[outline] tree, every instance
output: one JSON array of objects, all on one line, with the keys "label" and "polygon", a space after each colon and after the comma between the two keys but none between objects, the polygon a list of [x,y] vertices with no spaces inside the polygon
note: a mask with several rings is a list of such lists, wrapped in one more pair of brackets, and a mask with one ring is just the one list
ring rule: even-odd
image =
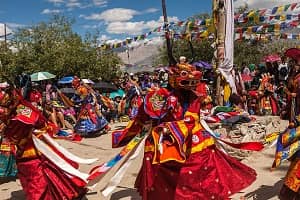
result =
[{"label": "tree", "polygon": [[13,46],[18,49],[16,53],[12,53],[11,51],[6,49],[5,55],[0,54],[0,58],[3,64],[3,66],[11,76],[14,76],[21,71],[28,73],[31,73],[41,71],[47,71],[55,74],[59,77],[62,77],[66,75],[76,75],[85,78],[96,79],[100,77],[100,76],[108,80],[115,75],[114,70],[116,70],[115,66],[120,63],[120,59],[113,53],[109,53],[99,56],[97,40],[97,35],[86,34],[85,38],[83,39],[76,33],[72,31],[72,26],[75,21],[62,16],[54,15],[49,22],[41,22],[28,28],[19,29],[15,34],[12,42]]},{"label": "tree", "polygon": [[[195,61],[199,61],[200,60],[210,62],[212,61],[213,57],[214,50],[211,45],[213,41],[211,41],[207,39],[202,39],[200,40],[196,40],[192,41],[192,42],[194,49],[195,57]],[[180,56],[184,56],[190,60],[192,59],[192,52],[190,48],[189,43],[185,40],[175,40],[173,43],[173,54],[174,56],[177,61]],[[159,54],[158,58],[154,61],[154,65],[162,64],[167,66],[168,62],[167,50],[166,46],[163,46],[163,47],[159,49]]]}]

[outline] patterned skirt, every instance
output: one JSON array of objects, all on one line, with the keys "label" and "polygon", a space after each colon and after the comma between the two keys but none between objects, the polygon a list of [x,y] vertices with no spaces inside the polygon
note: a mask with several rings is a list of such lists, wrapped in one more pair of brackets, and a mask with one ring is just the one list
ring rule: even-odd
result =
[{"label": "patterned skirt", "polygon": [[169,200],[197,200],[216,199],[220,200],[229,199],[230,196],[239,191],[245,188],[255,181],[256,177],[256,172],[242,163],[218,150],[214,145],[199,152],[191,154],[185,163],[179,163],[174,161],[158,164],[152,164],[152,160],[153,154],[148,152],[144,156],[144,162],[136,181],[136,186],[143,199],[144,200],[160,199]]},{"label": "patterned skirt", "polygon": [[17,172],[17,169],[15,156],[13,150],[14,152],[14,145],[13,147],[10,143],[3,141],[2,141],[0,145],[0,177],[12,177],[16,176]]}]

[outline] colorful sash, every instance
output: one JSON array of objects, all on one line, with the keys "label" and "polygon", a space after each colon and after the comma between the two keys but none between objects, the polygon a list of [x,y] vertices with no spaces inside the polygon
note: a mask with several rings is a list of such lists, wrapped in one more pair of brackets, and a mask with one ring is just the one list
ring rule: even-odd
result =
[{"label": "colorful sash", "polygon": [[277,146],[275,155],[275,159],[273,163],[272,168],[275,168],[279,166],[283,161],[288,159],[292,157],[297,152],[300,150],[300,127],[296,127],[298,128],[288,129],[285,130],[285,131],[280,134],[277,140]]},{"label": "colorful sash", "polygon": [[108,172],[111,169],[123,158],[130,152],[134,149],[136,148],[136,147],[142,140],[146,135],[147,131],[143,130],[140,135],[135,136],[120,152],[120,153],[115,156],[114,158],[107,162],[101,165],[95,167],[90,171],[89,175],[88,180],[90,180],[90,184],[88,185],[93,185],[101,180],[104,174]]}]

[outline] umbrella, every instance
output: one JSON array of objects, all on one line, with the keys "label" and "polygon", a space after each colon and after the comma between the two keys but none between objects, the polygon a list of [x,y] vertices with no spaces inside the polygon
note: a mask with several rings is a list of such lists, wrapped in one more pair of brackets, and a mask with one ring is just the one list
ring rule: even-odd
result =
[{"label": "umbrella", "polygon": [[74,78],[73,76],[69,76],[61,78],[58,82],[58,84],[65,84],[72,83],[72,82]]},{"label": "umbrella", "polygon": [[114,92],[110,93],[110,98],[113,99],[117,97],[123,97],[125,94],[124,90],[120,89]]},{"label": "umbrella", "polygon": [[202,61],[197,61],[199,62],[194,62],[193,65],[198,68],[211,69],[212,69],[212,65],[206,62]]},{"label": "umbrella", "polygon": [[86,84],[95,84],[92,80],[88,79],[82,79],[82,82]]},{"label": "umbrella", "polygon": [[281,57],[277,54],[274,54],[266,56],[263,58],[264,62],[271,62],[272,63],[277,61],[281,61]]},{"label": "umbrella", "polygon": [[100,82],[98,82],[93,85],[93,88],[100,90],[102,92],[111,92],[116,91],[119,89],[116,86],[110,83],[109,83],[102,81]]},{"label": "umbrella", "polygon": [[56,77],[56,75],[54,75],[48,72],[36,72],[38,73],[34,73],[29,77],[31,77],[31,81],[38,81],[51,79]]},{"label": "umbrella", "polygon": [[291,48],[287,50],[286,49],[285,56],[286,56],[291,58],[295,60],[299,60],[300,56],[300,49],[296,48]]}]

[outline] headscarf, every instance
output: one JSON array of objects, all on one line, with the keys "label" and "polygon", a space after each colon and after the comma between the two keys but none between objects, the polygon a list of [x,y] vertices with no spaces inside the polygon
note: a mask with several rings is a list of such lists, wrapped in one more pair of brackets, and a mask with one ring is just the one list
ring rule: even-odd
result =
[{"label": "headscarf", "polygon": [[252,73],[255,69],[255,64],[250,64],[249,67],[249,68]]}]

